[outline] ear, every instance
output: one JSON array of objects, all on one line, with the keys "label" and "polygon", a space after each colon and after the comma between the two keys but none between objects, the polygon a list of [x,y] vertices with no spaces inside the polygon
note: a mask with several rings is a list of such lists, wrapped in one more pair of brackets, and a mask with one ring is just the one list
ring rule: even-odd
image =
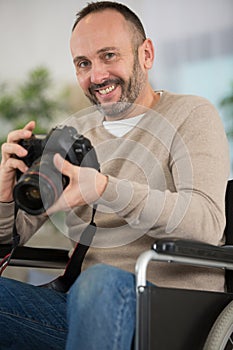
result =
[{"label": "ear", "polygon": [[145,69],[148,70],[152,68],[154,59],[154,47],[152,42],[151,39],[146,39],[140,47],[139,49],[140,51],[140,55],[142,58],[142,64]]}]

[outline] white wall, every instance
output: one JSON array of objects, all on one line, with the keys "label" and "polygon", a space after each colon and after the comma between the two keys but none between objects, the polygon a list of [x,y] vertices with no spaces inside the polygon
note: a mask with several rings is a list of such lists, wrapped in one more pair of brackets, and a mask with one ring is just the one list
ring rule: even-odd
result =
[{"label": "white wall", "polygon": [[[75,80],[69,48],[69,40],[72,26],[74,22],[76,12],[82,8],[87,2],[83,0],[39,0],[0,0],[0,81],[6,79],[15,80],[22,79],[27,71],[37,65],[44,64],[51,69],[55,78],[59,81],[69,81]],[[135,8],[136,1],[131,0],[125,2]]]},{"label": "white wall", "polygon": [[144,16],[150,34],[157,35],[160,40],[165,41],[177,40],[178,39],[185,38],[212,31],[216,31],[228,27],[233,26],[233,0],[145,0],[143,8]]}]

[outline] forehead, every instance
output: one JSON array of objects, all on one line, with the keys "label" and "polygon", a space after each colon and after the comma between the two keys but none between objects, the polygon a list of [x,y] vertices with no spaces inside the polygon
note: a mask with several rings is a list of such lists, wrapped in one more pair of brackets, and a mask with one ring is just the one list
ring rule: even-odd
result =
[{"label": "forehead", "polygon": [[114,10],[105,10],[100,12],[90,14],[83,18],[77,25],[72,33],[70,42],[71,50],[73,56],[80,55],[86,55],[87,52],[93,52],[94,50],[98,51],[103,47],[114,47],[121,48],[128,47],[132,45],[132,31],[130,30],[130,26],[122,15],[118,12]]}]

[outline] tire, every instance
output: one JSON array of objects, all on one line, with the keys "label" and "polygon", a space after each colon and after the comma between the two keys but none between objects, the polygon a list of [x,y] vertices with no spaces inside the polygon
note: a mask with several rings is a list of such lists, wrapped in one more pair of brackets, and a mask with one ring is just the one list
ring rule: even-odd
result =
[{"label": "tire", "polygon": [[208,336],[204,347],[203,350],[233,350],[233,301],[231,301],[224,309],[220,314],[216,320]]}]

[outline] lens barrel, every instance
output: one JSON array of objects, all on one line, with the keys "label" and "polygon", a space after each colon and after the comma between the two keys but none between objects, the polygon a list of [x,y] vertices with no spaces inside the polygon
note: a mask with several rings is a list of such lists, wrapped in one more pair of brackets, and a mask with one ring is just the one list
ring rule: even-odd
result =
[{"label": "lens barrel", "polygon": [[53,165],[53,155],[47,154],[37,160],[36,160],[28,171],[21,176],[18,182],[15,186],[13,195],[16,203],[19,208],[23,210],[32,215],[39,215],[45,212],[56,201],[63,191],[64,188],[67,184],[67,180]]}]

